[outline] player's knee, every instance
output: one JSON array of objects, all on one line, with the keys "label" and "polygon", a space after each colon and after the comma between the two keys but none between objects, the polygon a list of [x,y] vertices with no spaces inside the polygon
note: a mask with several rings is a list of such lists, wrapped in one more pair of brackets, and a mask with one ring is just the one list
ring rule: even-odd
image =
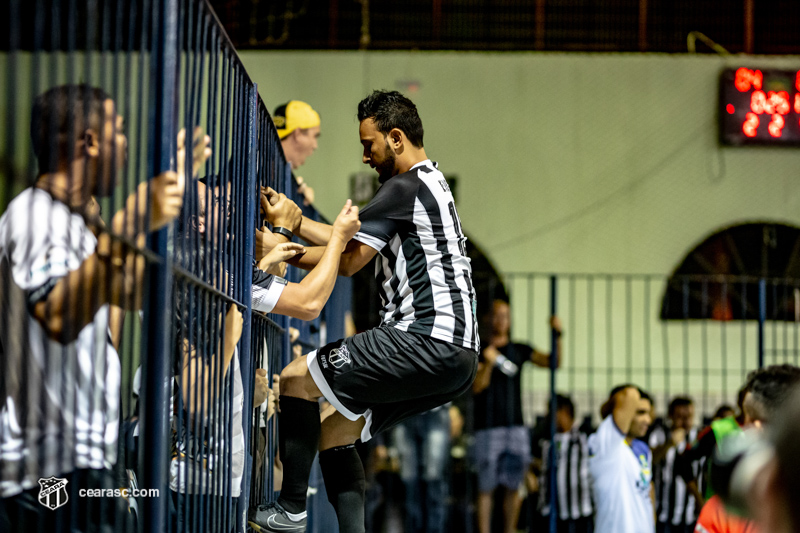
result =
[{"label": "player's knee", "polygon": [[336,411],[333,415],[328,417],[323,421],[320,442],[320,450],[324,450],[335,447],[354,444],[360,437],[365,423],[363,418],[353,421],[349,420],[340,413]]},{"label": "player's knee", "polygon": [[305,356],[294,361],[282,370],[280,377],[281,394],[311,400],[317,399],[319,395],[315,395],[316,387],[307,368]]}]

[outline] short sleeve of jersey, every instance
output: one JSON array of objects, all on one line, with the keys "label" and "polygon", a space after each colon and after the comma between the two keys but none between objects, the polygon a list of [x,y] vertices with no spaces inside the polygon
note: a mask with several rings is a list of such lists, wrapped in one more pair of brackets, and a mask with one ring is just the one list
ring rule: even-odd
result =
[{"label": "short sleeve of jersey", "polygon": [[29,188],[14,199],[0,222],[0,249],[8,257],[13,278],[16,284],[28,293],[28,304],[32,305],[44,299],[56,283],[70,272],[79,268],[83,260],[95,250],[97,240],[79,215],[72,213],[65,204],[54,200],[47,192]]},{"label": "short sleeve of jersey", "polygon": [[416,176],[416,171],[413,171],[391,178],[383,184],[374,197],[364,209],[360,211],[359,216],[361,223],[360,231],[353,237],[357,240],[364,243],[380,252],[394,236],[400,232],[404,223],[413,219],[418,182]]},{"label": "short sleeve of jersey", "polygon": [[592,457],[601,458],[617,447],[623,442],[625,437],[616,424],[612,415],[608,415],[602,422],[595,433],[589,437],[589,452]]},{"label": "short sleeve of jersey", "polygon": [[531,346],[526,344],[516,343],[514,345],[513,361],[519,366],[520,366],[531,358],[531,355],[535,349]]},{"label": "short sleeve of jersey", "polygon": [[287,283],[285,279],[263,272],[255,267],[253,275],[252,296],[252,306],[254,310],[266,313],[271,312],[277,304],[284,289]]}]

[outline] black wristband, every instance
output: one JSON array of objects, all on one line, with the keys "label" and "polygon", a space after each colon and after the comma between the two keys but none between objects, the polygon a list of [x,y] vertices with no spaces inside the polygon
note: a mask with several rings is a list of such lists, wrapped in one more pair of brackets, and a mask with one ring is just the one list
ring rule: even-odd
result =
[{"label": "black wristband", "polygon": [[283,235],[291,241],[293,237],[294,236],[292,231],[286,228],[282,227],[275,227],[272,229],[272,233],[275,233]]}]

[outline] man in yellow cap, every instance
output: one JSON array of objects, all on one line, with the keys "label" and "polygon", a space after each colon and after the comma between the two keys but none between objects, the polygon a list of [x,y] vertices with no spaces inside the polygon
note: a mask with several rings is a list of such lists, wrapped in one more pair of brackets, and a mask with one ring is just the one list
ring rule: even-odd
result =
[{"label": "man in yellow cap", "polygon": [[[273,120],[280,138],[284,153],[287,160],[291,165],[293,171],[303,165],[308,157],[312,155],[319,145],[317,140],[320,135],[320,115],[308,104],[298,100],[291,100],[285,104],[278,106],[273,115]],[[304,195],[306,205],[312,204],[314,199],[314,190],[306,184],[301,176],[295,176],[298,186],[298,192]]]}]

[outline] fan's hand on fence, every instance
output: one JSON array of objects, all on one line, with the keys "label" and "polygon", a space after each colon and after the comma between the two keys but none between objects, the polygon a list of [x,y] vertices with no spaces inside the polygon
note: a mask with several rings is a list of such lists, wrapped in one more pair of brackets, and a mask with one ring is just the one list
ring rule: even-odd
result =
[{"label": "fan's hand on fence", "polygon": [[278,412],[280,412],[280,405],[279,401],[280,397],[280,374],[273,374],[273,382],[272,391],[275,395],[274,401]]},{"label": "fan's hand on fence", "polygon": [[296,256],[306,252],[306,251],[302,244],[289,242],[279,244],[268,253],[263,259],[261,263],[266,266],[265,270],[270,270],[279,264],[284,262]]},{"label": "fan's hand on fence", "polygon": [[[193,129],[192,150],[192,178],[196,177],[203,166],[210,157],[212,153],[210,146],[211,141],[210,136],[204,134],[203,128],[198,126]],[[180,181],[185,182],[185,157],[186,151],[185,147],[186,133],[185,129],[181,129],[178,134],[177,139],[177,167]]]},{"label": "fan's hand on fence", "polygon": [[304,205],[308,206],[313,204],[315,197],[314,189],[307,184],[301,176],[297,176],[296,181],[298,186],[297,191],[298,193],[303,195],[304,199]]},{"label": "fan's hand on fence", "polygon": [[[153,178],[150,182],[150,195],[151,199],[150,220],[149,231],[157,231],[173,221],[180,213],[182,206],[184,191],[184,181],[180,180],[178,174],[172,171],[166,171]],[[148,187],[145,182],[138,187]],[[144,212],[140,214],[144,217]]]},{"label": "fan's hand on fence", "polygon": [[348,199],[341,211],[334,222],[332,233],[338,235],[344,242],[348,242],[359,231],[361,224],[358,215],[359,210],[357,206],[352,205],[352,201]]},{"label": "fan's hand on fence", "polygon": [[267,373],[266,369],[257,368],[255,372],[254,394],[253,405],[254,409],[260,407],[268,398],[271,392],[268,386]]},{"label": "fan's hand on fence", "polygon": [[557,316],[553,316],[551,317],[550,318],[550,327],[558,333],[561,334],[563,329],[562,323],[559,317]]},{"label": "fan's hand on fence", "polygon": [[141,183],[127,199],[123,208],[114,215],[111,224],[111,232],[132,239],[147,231],[156,231],[173,221],[179,214],[182,206],[183,196],[183,188],[179,182],[177,173],[173,171],[166,171],[148,181]]},{"label": "fan's hand on fence", "polygon": [[267,420],[271,419],[275,413],[277,408],[277,398],[273,390],[267,389],[269,396],[267,400]]}]

